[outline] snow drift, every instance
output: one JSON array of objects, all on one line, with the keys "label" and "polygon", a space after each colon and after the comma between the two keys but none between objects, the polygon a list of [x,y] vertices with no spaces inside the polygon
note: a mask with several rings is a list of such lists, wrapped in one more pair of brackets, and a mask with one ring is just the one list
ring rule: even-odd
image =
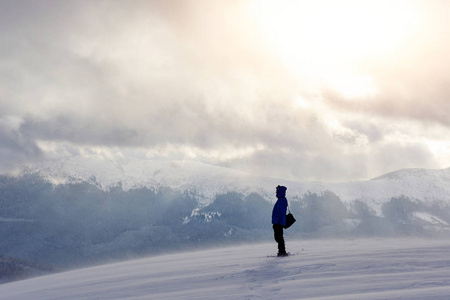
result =
[{"label": "snow drift", "polygon": [[230,247],[154,257],[84,269],[21,281],[0,286],[0,295],[2,299],[14,300],[31,299],[37,300],[146,299],[326,299],[330,300],[389,299],[448,299],[450,292],[448,251],[450,251],[450,241],[444,241],[409,239],[381,239],[377,240],[366,240],[288,241],[287,248],[296,255],[284,258],[266,257],[275,252],[275,244],[257,244],[235,247]]}]

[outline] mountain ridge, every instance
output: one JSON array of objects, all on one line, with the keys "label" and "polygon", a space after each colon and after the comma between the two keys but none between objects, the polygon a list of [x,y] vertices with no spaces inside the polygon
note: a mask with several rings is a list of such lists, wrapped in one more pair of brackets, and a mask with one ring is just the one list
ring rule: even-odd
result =
[{"label": "mountain ridge", "polygon": [[288,198],[294,200],[308,193],[322,193],[329,190],[339,196],[344,203],[350,203],[356,200],[362,200],[374,203],[380,203],[388,200],[393,197],[403,196],[424,201],[441,200],[450,201],[450,168],[438,170],[420,169],[403,169],[392,172],[364,181],[334,182],[301,181],[253,175],[245,172],[195,161],[161,161],[131,158],[121,158],[117,159],[92,157],[71,156],[47,161],[24,168],[21,174],[32,173],[38,173],[44,178],[54,184],[64,184],[74,182],[87,182],[105,190],[119,186],[125,191],[144,187],[157,189],[161,187],[170,187],[176,190],[196,191],[203,196],[200,200],[204,205],[209,204],[215,195],[232,191],[239,192],[243,194],[257,193],[269,200],[274,200],[274,187],[279,184],[288,186]]}]

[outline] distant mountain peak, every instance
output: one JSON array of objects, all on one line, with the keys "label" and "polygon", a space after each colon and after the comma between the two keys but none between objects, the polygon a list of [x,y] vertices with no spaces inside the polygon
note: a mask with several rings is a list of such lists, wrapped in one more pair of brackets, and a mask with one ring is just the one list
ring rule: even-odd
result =
[{"label": "distant mountain peak", "polygon": [[330,183],[292,180],[257,176],[236,170],[195,161],[165,161],[131,158],[117,158],[119,159],[93,157],[71,156],[45,161],[27,168],[26,172],[36,173],[54,184],[60,184],[82,182],[87,182],[105,190],[119,186],[125,191],[145,187],[156,189],[163,187],[168,187],[178,190],[196,191],[205,198],[199,200],[205,204],[212,201],[216,195],[231,191],[244,194],[257,193],[270,201],[275,201],[274,191],[276,186],[280,184],[288,187],[287,196],[294,201],[307,193],[314,193],[321,194],[327,191],[334,192],[345,204],[358,200],[370,201],[378,206],[394,197],[404,196],[425,201],[436,199],[450,201],[450,168],[441,170],[415,169],[405,169],[396,171],[365,181],[341,182]]},{"label": "distant mountain peak", "polygon": [[407,178],[421,178],[432,177],[445,178],[450,181],[450,168],[444,169],[435,169],[413,168],[408,169],[403,169],[394,171],[380,176],[370,180],[401,180]]}]

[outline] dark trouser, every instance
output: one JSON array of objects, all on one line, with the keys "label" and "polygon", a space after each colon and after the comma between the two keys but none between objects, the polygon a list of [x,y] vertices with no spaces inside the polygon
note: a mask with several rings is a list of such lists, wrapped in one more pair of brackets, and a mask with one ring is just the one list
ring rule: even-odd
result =
[{"label": "dark trouser", "polygon": [[275,240],[278,244],[278,253],[281,254],[286,254],[285,245],[283,234],[283,225],[277,224],[273,224],[274,236]]}]

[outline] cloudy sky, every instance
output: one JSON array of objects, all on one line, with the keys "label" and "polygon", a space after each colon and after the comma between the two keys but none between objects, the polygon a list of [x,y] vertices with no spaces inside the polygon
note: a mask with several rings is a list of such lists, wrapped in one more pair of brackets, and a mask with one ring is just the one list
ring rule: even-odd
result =
[{"label": "cloudy sky", "polygon": [[233,1],[174,1],[112,1],[0,0],[0,173],[12,172],[22,165],[61,155],[98,155],[104,157],[138,157],[152,159],[195,160],[270,176],[321,181],[364,180],[401,168],[448,168],[450,162],[450,1],[433,0],[382,1]]}]

